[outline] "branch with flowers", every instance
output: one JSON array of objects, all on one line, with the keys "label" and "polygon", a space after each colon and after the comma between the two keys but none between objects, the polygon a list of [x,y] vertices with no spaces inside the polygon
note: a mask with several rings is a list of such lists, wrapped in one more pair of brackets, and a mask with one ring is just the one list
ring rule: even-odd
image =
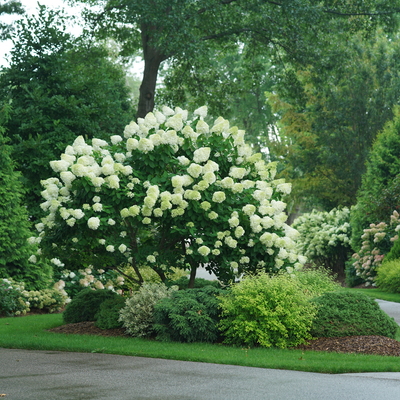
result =
[{"label": "branch with flowers", "polygon": [[273,273],[283,270],[290,272],[301,267],[307,260],[294,249],[298,232],[286,224],[285,204],[281,197],[290,193],[291,185],[280,179],[275,181],[276,163],[265,163],[244,141],[245,132],[229,125],[229,121],[220,117],[210,126],[206,123],[207,107],[196,109],[190,120],[186,110],[163,107],[162,112],[149,113],[145,118],[129,124],[125,129],[123,137],[117,135],[111,136],[110,143],[96,138],[89,145],[81,136],[61,154],[61,159],[50,163],[57,176],[43,181],[45,202],[40,205],[47,214],[36,227],[39,235],[29,240],[42,247],[31,259],[33,263],[40,254],[49,257],[56,267],[67,269],[71,265],[90,265],[96,269],[116,268],[123,271],[125,266],[132,267],[136,274],[130,278],[140,285],[143,281],[140,271],[141,266],[148,265],[164,280],[173,267],[190,268],[192,284],[199,264],[214,273],[221,280],[227,282],[244,273],[262,271]]}]

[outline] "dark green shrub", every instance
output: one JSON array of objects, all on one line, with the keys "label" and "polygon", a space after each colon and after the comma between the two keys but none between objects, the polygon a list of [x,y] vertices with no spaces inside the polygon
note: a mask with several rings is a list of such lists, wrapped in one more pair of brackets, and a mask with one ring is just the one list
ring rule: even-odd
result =
[{"label": "dark green shrub", "polygon": [[318,311],[315,317],[312,325],[311,334],[315,337],[333,337],[371,335],[379,335],[394,338],[398,327],[394,319],[388,316],[385,312],[381,310],[377,302],[364,294],[339,291],[327,293],[311,301],[318,307]]},{"label": "dark green shrub", "polygon": [[221,303],[222,317],[220,324],[220,328],[225,338],[224,343],[240,345],[271,347],[272,346],[283,348],[299,345],[311,338],[310,331],[313,318],[316,312],[316,306],[308,301],[311,297],[310,292],[306,291],[302,283],[288,274],[277,275],[272,277],[263,273],[256,276],[245,277],[241,282],[234,284],[226,295],[219,298]]},{"label": "dark green shrub", "polygon": [[377,275],[375,281],[380,289],[389,292],[396,293],[400,293],[400,256],[397,260],[386,261],[377,269]]},{"label": "dark green shrub", "polygon": [[217,326],[220,319],[218,306],[219,302],[216,295],[221,295],[223,291],[208,285],[199,289],[191,289],[175,292],[168,298],[161,299],[156,305],[154,309],[154,329],[157,333],[157,339],[169,341],[190,342],[207,342],[212,343],[218,341],[219,337],[219,331]]},{"label": "dark green shrub", "polygon": [[125,305],[126,298],[119,296],[105,300],[101,303],[100,308],[98,312],[95,316],[96,320],[95,325],[102,329],[113,329],[122,327],[123,323],[119,321],[120,311]]},{"label": "dark green shrub", "polygon": [[[213,281],[207,280],[203,278],[196,278],[194,284],[194,288],[202,288],[206,286],[211,286],[217,288],[222,288],[221,284],[217,281]],[[165,284],[169,287],[174,286],[178,286],[180,290],[184,290],[188,289],[189,279],[188,277],[184,276],[175,281],[171,281]]]},{"label": "dark green shrub", "polygon": [[95,321],[97,312],[98,312],[103,301],[117,297],[119,295],[109,290],[105,289],[100,290],[84,289],[78,293],[66,307],[63,316],[65,323],[75,323],[85,321]]},{"label": "dark green shrub", "polygon": [[390,251],[384,258],[383,263],[387,263],[386,262],[395,260],[400,259],[400,240],[395,240],[393,244],[393,246]]},{"label": "dark green shrub", "polygon": [[350,257],[350,260],[347,260],[345,264],[345,273],[346,277],[345,282],[347,287],[353,287],[363,283],[364,281],[361,277],[357,275],[357,273],[356,269],[354,265],[354,259]]}]

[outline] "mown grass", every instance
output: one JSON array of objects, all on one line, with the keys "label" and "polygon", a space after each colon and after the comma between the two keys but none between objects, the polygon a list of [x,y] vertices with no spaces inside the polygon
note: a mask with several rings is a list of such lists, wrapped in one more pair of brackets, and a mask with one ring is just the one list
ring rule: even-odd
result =
[{"label": "mown grass", "polygon": [[[399,357],[333,353],[309,351],[256,348],[249,349],[239,348],[216,344],[202,344],[168,343],[128,337],[107,337],[84,335],[71,335],[48,332],[47,330],[63,324],[62,314],[46,314],[14,318],[0,318],[0,347],[39,350],[79,352],[91,352],[190,361],[258,367],[263,368],[282,369],[326,373],[383,372],[400,372],[400,366]],[[400,339],[400,330],[397,337]]]},{"label": "mown grass", "polygon": [[400,293],[391,293],[385,292],[379,289],[375,289],[369,288],[365,289],[347,288],[343,288],[343,290],[362,293],[366,295],[375,299],[379,299],[394,302],[400,303]]}]

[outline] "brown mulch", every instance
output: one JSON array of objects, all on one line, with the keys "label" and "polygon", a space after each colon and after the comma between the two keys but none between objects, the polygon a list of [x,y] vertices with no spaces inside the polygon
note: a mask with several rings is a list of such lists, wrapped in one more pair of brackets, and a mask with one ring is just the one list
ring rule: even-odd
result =
[{"label": "brown mulch", "polygon": [[[309,341],[309,345],[300,345],[294,349],[334,352],[347,353],[356,353],[393,356],[400,356],[400,342],[383,336],[352,336],[348,337],[320,338]],[[48,331],[52,332],[68,334],[82,334],[121,337],[129,337],[123,328],[103,330],[95,326],[93,322],[81,322],[79,323],[69,324],[54,328]]]}]

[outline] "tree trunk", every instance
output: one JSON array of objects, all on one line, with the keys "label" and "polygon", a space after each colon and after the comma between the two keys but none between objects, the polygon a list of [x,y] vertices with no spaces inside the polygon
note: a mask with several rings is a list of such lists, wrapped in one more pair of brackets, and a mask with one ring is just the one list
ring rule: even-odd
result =
[{"label": "tree trunk", "polygon": [[191,268],[189,281],[188,288],[194,288],[194,284],[197,270],[197,265],[193,264],[191,264]]},{"label": "tree trunk", "polygon": [[142,24],[142,39],[144,63],[144,70],[142,82],[139,91],[139,101],[138,105],[137,118],[144,118],[148,112],[153,111],[154,105],[155,90],[156,86],[158,72],[161,62],[169,58],[157,49],[151,46],[150,42],[150,36],[148,32],[155,29],[154,27],[148,27],[144,24]]}]

